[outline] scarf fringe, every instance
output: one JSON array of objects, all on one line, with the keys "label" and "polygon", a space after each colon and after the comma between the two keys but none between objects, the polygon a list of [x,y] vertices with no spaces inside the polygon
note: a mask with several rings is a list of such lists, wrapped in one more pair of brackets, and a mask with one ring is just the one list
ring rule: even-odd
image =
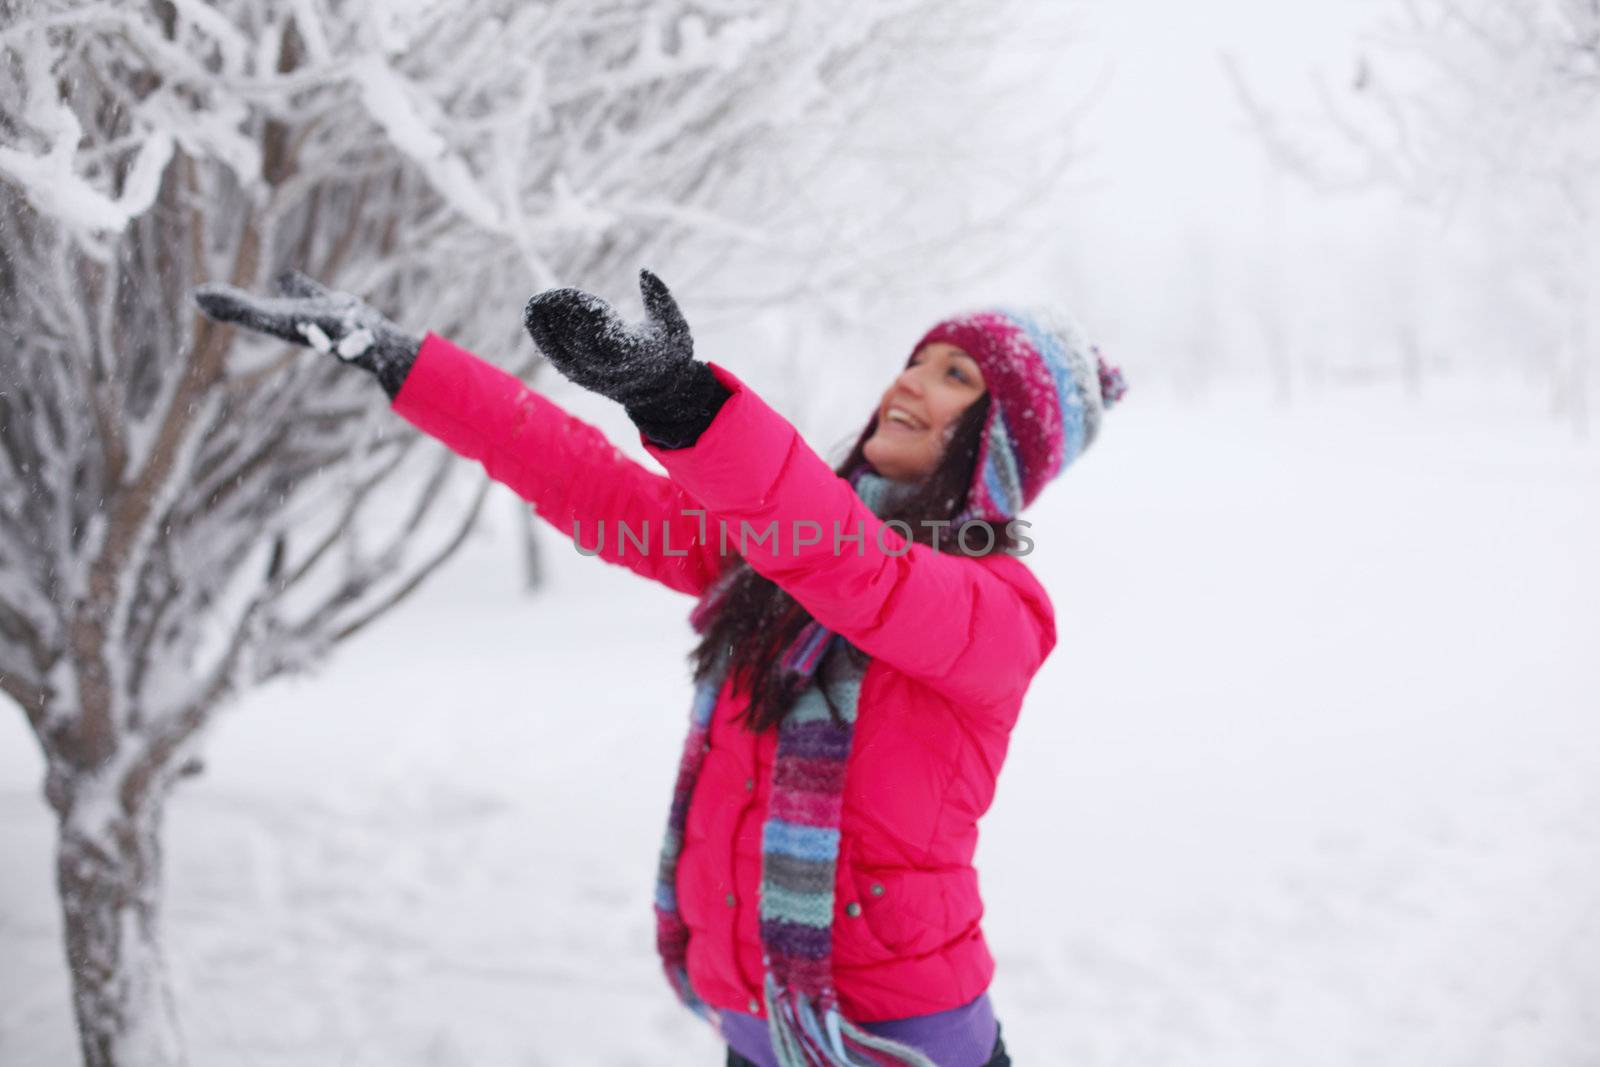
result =
[{"label": "scarf fringe", "polygon": [[769,1034],[778,1067],[937,1067],[934,1061],[915,1048],[866,1031],[843,1016],[830,996],[815,999],[806,997],[792,990],[780,991],[770,973],[765,986]]}]

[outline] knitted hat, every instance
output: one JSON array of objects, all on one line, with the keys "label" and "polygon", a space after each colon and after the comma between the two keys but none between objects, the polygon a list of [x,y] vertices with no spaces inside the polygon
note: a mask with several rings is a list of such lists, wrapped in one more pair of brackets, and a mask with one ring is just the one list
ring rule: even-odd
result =
[{"label": "knitted hat", "polygon": [[1074,319],[1055,308],[1001,308],[973,311],[945,319],[928,330],[912,349],[934,342],[946,342],[962,349],[980,365],[991,400],[966,509],[957,521],[977,518],[1003,524],[1035,499],[1044,486],[1087,449],[1097,436],[1104,412],[1116,404],[1127,390],[1120,369],[1107,364]]}]

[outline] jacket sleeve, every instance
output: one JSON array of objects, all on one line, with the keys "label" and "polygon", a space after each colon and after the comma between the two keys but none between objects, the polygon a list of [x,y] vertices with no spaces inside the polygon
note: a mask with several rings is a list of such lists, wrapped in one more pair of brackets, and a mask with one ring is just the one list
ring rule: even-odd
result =
[{"label": "jacket sleeve", "polygon": [[981,559],[943,552],[910,541],[875,516],[846,480],[835,474],[787,422],[725,368],[709,364],[732,394],[693,446],[666,450],[641,437],[647,451],[663,464],[672,480],[708,508],[717,530],[758,571],[786,590],[818,620],[870,655],[962,701],[985,706],[1018,699],[1055,643],[1053,610],[1043,589],[1020,560],[1002,553]]},{"label": "jacket sleeve", "polygon": [[712,539],[702,535],[710,528],[698,504],[673,483],[625,456],[594,426],[574,417],[506,372],[430,332],[391,407],[397,414],[462,456],[480,462],[490,477],[512,489],[567,537],[576,537],[579,548],[686,593],[700,596],[719,573],[722,561]]}]

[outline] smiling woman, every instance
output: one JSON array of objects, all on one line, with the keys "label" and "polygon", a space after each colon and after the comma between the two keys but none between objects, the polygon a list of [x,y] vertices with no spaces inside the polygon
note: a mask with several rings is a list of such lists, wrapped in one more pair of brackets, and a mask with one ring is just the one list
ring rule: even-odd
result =
[{"label": "smiling woman", "polygon": [[886,391],[879,406],[877,430],[864,446],[865,456],[879,474],[894,481],[915,481],[929,476],[939,464],[960,415],[985,393],[986,387],[978,360],[949,342],[934,341],[919,347]]}]

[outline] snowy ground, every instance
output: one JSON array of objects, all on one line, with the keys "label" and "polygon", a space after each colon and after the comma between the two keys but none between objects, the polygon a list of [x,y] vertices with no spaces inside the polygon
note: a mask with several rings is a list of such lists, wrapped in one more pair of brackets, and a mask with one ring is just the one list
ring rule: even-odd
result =
[{"label": "snowy ground", "polygon": [[[1112,413],[1103,441],[1034,510],[1035,565],[1056,600],[1062,640],[1026,704],[979,856],[999,972],[992,992],[1019,1064],[1245,1067],[1579,1067],[1600,1064],[1600,725],[1600,449],[1543,422],[1539,396],[1471,389],[1431,395],[1420,410],[1388,397],[1328,398],[1282,412],[1249,395],[1184,409],[1148,394]],[[653,957],[649,893],[686,706],[687,600],[548,541],[554,574],[548,596],[524,598],[504,500],[489,527],[431,588],[318,676],[253,694],[215,729],[207,774],[180,792],[169,819],[167,931],[194,1063],[251,1067],[347,1065],[712,1065],[720,1048],[669,996]],[[37,756],[14,710],[0,721],[0,1063],[18,1067],[75,1062]]]}]

